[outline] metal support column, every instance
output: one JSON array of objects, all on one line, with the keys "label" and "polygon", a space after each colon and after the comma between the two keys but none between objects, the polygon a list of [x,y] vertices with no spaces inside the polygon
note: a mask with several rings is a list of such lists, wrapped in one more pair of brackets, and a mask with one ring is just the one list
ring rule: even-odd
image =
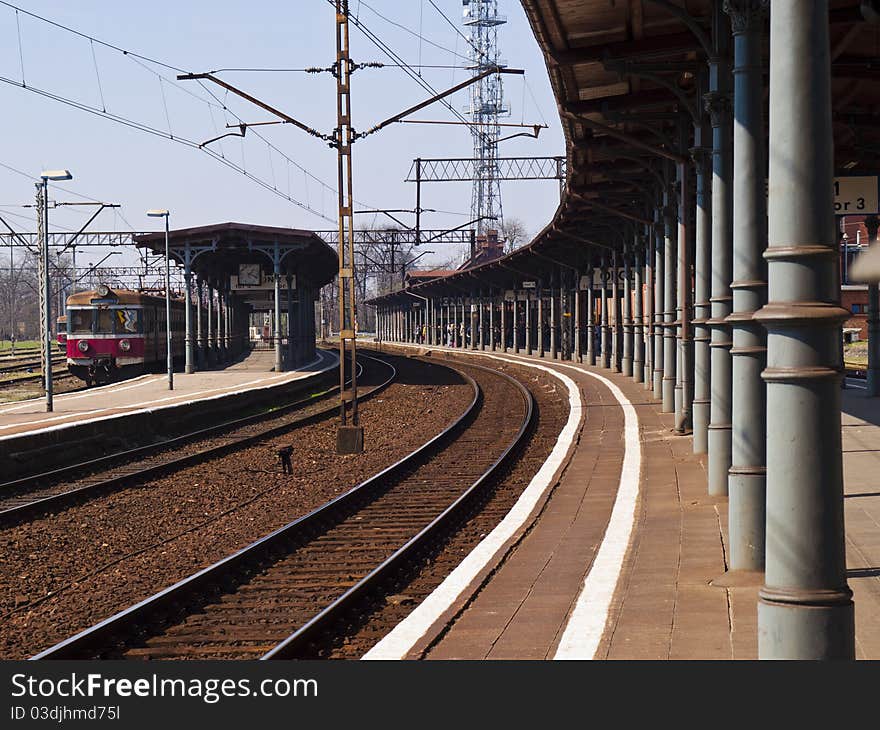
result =
[{"label": "metal support column", "polygon": [[752,316],[766,304],[766,263],[763,257],[767,239],[767,216],[765,187],[765,136],[762,116],[764,97],[762,50],[766,3],[755,3],[748,0],[729,0],[724,6],[731,18],[734,42],[733,205],[733,313],[726,318],[732,329],[732,464],[729,472],[729,512],[730,570],[762,571],[764,567],[766,506],[766,386],[760,376],[766,364],[766,331]]},{"label": "metal support column", "polygon": [[204,306],[203,289],[203,281],[201,277],[197,276],[196,281],[196,293],[197,297],[196,312],[197,352],[197,368],[201,370],[205,367],[206,362],[205,351],[205,336],[203,322],[203,310]]},{"label": "metal support column", "polygon": [[611,357],[609,336],[610,334],[608,307],[608,271],[605,258],[603,255],[601,265],[601,279],[602,288],[600,294],[600,356],[601,366],[605,368],[611,368]]},{"label": "metal support column", "polygon": [[[297,317],[297,325],[294,329],[294,310],[292,284],[293,280],[292,274],[286,274],[287,296],[287,336],[288,368],[291,369],[297,366],[299,358],[295,357],[294,338],[300,339],[302,335],[299,319]],[[297,314],[301,316],[303,303],[300,295],[297,307]],[[296,347],[296,354],[300,355],[300,348]]]},{"label": "metal support column", "polygon": [[519,339],[518,335],[519,325],[519,311],[518,302],[516,299],[516,292],[514,289],[514,299],[512,303],[512,338],[513,352],[518,355],[519,351]]},{"label": "metal support column", "polygon": [[530,290],[525,290],[526,297],[525,304],[525,351],[527,355],[533,355],[532,323],[532,303]]},{"label": "metal support column", "polygon": [[612,252],[611,289],[611,366],[615,372],[621,372],[622,358],[621,325],[621,295],[619,283],[619,256],[616,250]]},{"label": "metal support column", "polygon": [[693,354],[693,344],[690,320],[691,316],[691,270],[689,254],[692,230],[689,224],[690,195],[689,178],[689,163],[679,162],[677,174],[680,182],[678,214],[678,292],[678,348],[677,381],[680,388],[677,392],[675,429],[678,434],[688,433],[692,428],[692,404],[694,395]]},{"label": "metal support column", "polygon": [[226,355],[223,337],[223,314],[222,291],[222,285],[218,285],[216,292],[217,297],[216,306],[216,346],[218,354],[218,362],[226,362]]},{"label": "metal support column", "polygon": [[283,363],[281,328],[281,295],[280,291],[281,275],[281,265],[279,245],[276,241],[274,249],[273,263],[274,279],[274,315],[273,319],[275,362],[274,367],[274,372],[282,372],[284,368]]},{"label": "metal support column", "polygon": [[643,289],[643,251],[637,239],[635,243],[634,266],[634,315],[632,323],[632,335],[633,359],[630,373],[636,383],[643,383],[645,371],[644,304]]},{"label": "metal support column", "polygon": [[225,344],[227,352],[227,356],[230,361],[233,359],[234,347],[232,332],[232,327],[233,315],[231,293],[229,287],[228,279],[224,291],[225,306],[224,310],[225,340]]},{"label": "metal support column", "polygon": [[538,356],[543,358],[545,354],[544,346],[543,317],[543,282],[539,279],[536,292],[537,302],[537,324],[536,328]]},{"label": "metal support column", "polygon": [[209,363],[216,363],[217,361],[214,349],[213,330],[213,297],[214,291],[213,286],[209,283],[207,287],[206,310],[206,322],[207,326],[206,330],[206,356]]},{"label": "metal support column", "polygon": [[704,97],[711,119],[713,138],[711,299],[711,319],[706,323],[711,326],[710,403],[710,423],[708,429],[708,490],[711,495],[721,496],[728,494],[728,471],[731,465],[732,434],[731,413],[732,406],[731,365],[730,350],[732,343],[726,317],[730,314],[732,301],[730,286],[732,275],[732,215],[731,122],[729,92],[729,68],[726,56],[730,33],[726,15],[721,11],[718,18],[718,56],[710,65],[710,92]]},{"label": "metal support column", "polygon": [[693,421],[693,453],[700,454],[708,452],[708,429],[710,418],[710,329],[707,323],[711,315],[710,302],[711,264],[711,204],[708,187],[707,158],[703,146],[708,136],[707,129],[698,126],[695,132],[697,136],[695,157],[696,167],[695,264],[694,273],[695,297],[693,327],[694,331],[694,396],[692,417]]},{"label": "metal support column", "polygon": [[557,304],[555,292],[558,290],[553,286],[552,277],[549,295],[549,302],[550,306],[549,317],[549,339],[550,357],[555,360],[558,356],[559,344],[559,337],[558,330],[559,324],[558,320],[560,310]]},{"label": "metal support column", "polygon": [[469,316],[466,297],[462,297],[461,302],[461,324],[460,349],[468,349],[468,320]]},{"label": "metal support column", "polygon": [[654,319],[653,332],[654,336],[653,353],[653,378],[652,382],[654,399],[662,402],[663,394],[664,344],[663,334],[664,304],[665,295],[664,290],[665,281],[664,262],[664,241],[663,232],[660,222],[662,206],[655,210],[654,247],[655,255],[654,278],[654,298],[653,313]]},{"label": "metal support column", "polygon": [[[668,184],[664,194],[664,213],[663,217],[664,227],[664,289],[663,312],[663,350],[662,413],[675,413],[675,394],[677,355],[675,329],[676,311],[676,284],[677,262],[675,234],[673,225],[672,192]],[[667,175],[667,183],[671,176]]]},{"label": "metal support column", "polygon": [[194,372],[195,368],[192,308],[192,281],[191,258],[191,250],[190,243],[186,242],[185,246],[184,265],[185,297],[185,373],[190,374]]},{"label": "metal support column", "polygon": [[654,296],[654,236],[650,225],[646,224],[644,234],[645,238],[644,255],[644,293],[642,297],[642,339],[644,344],[645,360],[644,376],[642,382],[645,390],[651,390],[654,386],[651,381],[654,368],[653,362],[654,338],[654,314],[653,310]]},{"label": "metal support column", "polygon": [[494,298],[490,288],[488,300],[487,299],[489,319],[488,323],[489,327],[489,334],[488,343],[490,351],[494,352],[496,348],[495,335],[495,320],[494,313],[495,307]]},{"label": "metal support column", "polygon": [[587,271],[587,291],[586,314],[586,361],[589,366],[596,366],[596,361],[595,342],[596,338],[595,323],[595,306],[594,283],[595,269],[590,261]]},{"label": "metal support column", "polygon": [[767,490],[767,538],[765,584],[758,596],[758,655],[764,659],[854,659],[854,609],[846,573],[842,466],[839,332],[848,312],[839,305],[839,267],[832,192],[833,152],[828,0],[775,0],[770,23],[769,245],[764,257],[768,260],[769,287],[768,302],[754,317],[768,329],[767,367],[762,376],[767,384]]},{"label": "metal support column", "polygon": [[624,243],[623,262],[623,289],[622,312],[623,340],[621,373],[626,376],[632,377],[633,373],[634,326],[632,314],[632,289],[630,259],[631,253],[628,245]]}]

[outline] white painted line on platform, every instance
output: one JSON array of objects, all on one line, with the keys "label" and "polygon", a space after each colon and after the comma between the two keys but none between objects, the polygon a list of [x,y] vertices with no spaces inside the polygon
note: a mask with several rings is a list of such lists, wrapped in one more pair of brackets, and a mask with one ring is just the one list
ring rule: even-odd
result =
[{"label": "white painted line on platform", "polygon": [[571,444],[576,437],[583,409],[579,387],[571,378],[549,367],[532,362],[500,356],[495,354],[469,351],[492,359],[542,370],[560,379],[568,390],[570,409],[569,416],[549,456],[511,509],[502,520],[464,559],[428,597],[387,635],[361,658],[365,660],[402,659],[464,592],[504,546],[526,522],[541,498],[552,485],[554,475],[564,460]]},{"label": "white painted line on platform", "polygon": [[847,387],[854,387],[859,389],[866,390],[867,388],[866,384],[864,384],[864,381],[860,381],[849,378],[846,378],[845,382],[846,382]]},{"label": "white painted line on platform", "polygon": [[618,386],[606,378],[595,373],[583,371],[605,384],[617,400],[624,413],[625,452],[616,499],[600,548],[586,577],[575,607],[570,615],[556,652],[554,659],[593,659],[605,630],[611,605],[634,529],[641,474],[641,449],[638,418],[635,408]]},{"label": "white painted line on platform", "polygon": [[[1,430],[74,418],[78,420],[44,428],[24,431],[0,437],[0,441],[62,429],[75,425],[81,425],[128,416],[137,413],[150,412],[187,405],[199,401],[206,401],[240,394],[246,392],[248,386],[268,381],[289,382],[329,370],[337,364],[338,357],[333,356],[331,364],[312,371],[305,369],[321,362],[325,357],[331,357],[320,352],[315,359],[301,368],[290,372],[281,373],[231,386],[224,386],[138,403],[106,407],[100,409],[62,414],[51,418],[34,421],[24,421],[0,426]],[[81,416],[120,410],[127,409],[122,412],[111,415],[85,419],[78,418]],[[179,399],[180,397],[189,399],[156,408],[150,407],[142,407]],[[195,398],[198,396],[216,392],[220,394],[207,398]],[[237,390],[225,390],[234,386]]]},{"label": "white painted line on platform", "polygon": [[[604,537],[565,628],[554,659],[593,659],[605,630],[611,605],[635,525],[635,510],[639,492],[641,472],[641,447],[638,418],[635,408],[619,387],[603,376],[575,365],[553,361],[554,367],[571,369],[597,379],[609,388],[624,412],[625,451],[617,495]],[[363,660],[386,659],[402,659],[465,591],[506,542],[524,523],[546,489],[576,433],[582,408],[579,389],[572,380],[557,370],[536,363],[527,356],[504,357],[495,353],[434,346],[420,345],[415,347],[454,353],[479,355],[547,371],[562,380],[568,389],[571,408],[568,421],[560,434],[553,451],[514,506],[501,522],[417,608],[363,656]]]},{"label": "white painted line on platform", "polygon": [[[61,401],[65,402],[91,396],[96,392],[119,392],[151,383],[166,376],[155,376],[151,374],[147,374],[116,383],[91,388],[84,392],[64,394],[66,393],[54,395],[54,402]],[[41,405],[45,403],[45,396],[19,401],[13,406],[0,408],[0,416],[4,413],[11,413],[35,405]]]}]

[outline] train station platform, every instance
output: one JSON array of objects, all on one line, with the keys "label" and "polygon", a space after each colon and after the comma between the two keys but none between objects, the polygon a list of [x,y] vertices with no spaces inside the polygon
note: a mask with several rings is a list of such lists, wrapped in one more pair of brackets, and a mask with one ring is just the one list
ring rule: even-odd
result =
[{"label": "train station platform", "polygon": [[[445,581],[364,658],[371,659],[757,659],[757,598],[763,575],[728,573],[727,498],[707,495],[706,456],[692,454],[692,437],[673,434],[673,414],[665,414],[643,386],[609,369],[538,357],[410,346],[440,355],[446,352],[512,361],[553,371],[568,388],[572,406],[569,421],[549,459],[503,522],[474,549]],[[880,449],[880,412],[856,382],[843,391],[842,419],[848,580],[854,595],[857,659],[880,659]]]},{"label": "train station platform", "polygon": [[312,361],[295,370],[273,373],[274,355],[271,351],[255,351],[225,368],[200,371],[190,374],[174,372],[174,391],[168,391],[167,374],[149,374],[107,385],[55,396],[53,400],[54,412],[46,413],[44,398],[28,400],[0,407],[0,450],[4,441],[17,438],[148,412],[173,409],[203,401],[222,399],[249,391],[279,386],[306,378],[334,367],[338,360],[335,354],[319,350]]}]

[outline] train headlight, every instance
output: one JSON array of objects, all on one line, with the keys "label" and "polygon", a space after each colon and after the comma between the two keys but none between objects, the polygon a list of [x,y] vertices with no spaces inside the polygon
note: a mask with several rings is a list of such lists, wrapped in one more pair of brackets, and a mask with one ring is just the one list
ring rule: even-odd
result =
[{"label": "train headlight", "polygon": [[110,291],[109,287],[103,284],[101,284],[96,288],[96,292],[99,297],[105,297],[109,295]]},{"label": "train headlight", "polygon": [[129,351],[131,346],[129,341],[125,339],[123,339],[119,341],[119,348],[124,352],[125,352]]},{"label": "train headlight", "polygon": [[82,352],[86,352],[87,351],[89,347],[88,343],[84,340],[80,340],[77,344],[77,348]]}]

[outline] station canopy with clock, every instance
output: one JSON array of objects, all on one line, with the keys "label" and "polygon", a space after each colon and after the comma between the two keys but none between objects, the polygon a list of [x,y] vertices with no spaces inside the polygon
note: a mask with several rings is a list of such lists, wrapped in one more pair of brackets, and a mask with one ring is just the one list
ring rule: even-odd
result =
[{"label": "station canopy with clock", "polygon": [[[288,298],[287,289],[290,284],[292,299],[297,300],[299,290],[315,293],[335,277],[338,267],[336,252],[312,231],[229,222],[205,226],[173,230],[169,234],[170,256],[187,272],[207,286],[228,292],[253,311],[273,312],[275,304],[275,272],[279,271],[280,307],[286,309]],[[164,256],[164,232],[136,236],[136,244]]]}]

